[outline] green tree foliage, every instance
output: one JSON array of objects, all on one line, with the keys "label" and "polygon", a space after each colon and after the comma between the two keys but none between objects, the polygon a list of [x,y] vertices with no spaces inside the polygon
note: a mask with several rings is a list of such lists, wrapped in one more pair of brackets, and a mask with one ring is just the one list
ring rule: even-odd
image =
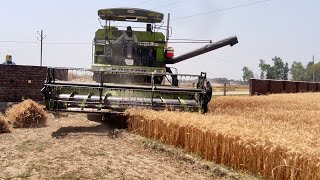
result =
[{"label": "green tree foliage", "polygon": [[313,63],[312,61],[308,63],[306,69],[306,81],[313,81],[313,68],[314,68],[315,76],[315,81],[320,81],[320,62],[315,64],[314,63],[314,67],[313,67]]},{"label": "green tree foliage", "polygon": [[306,69],[301,62],[298,62],[294,61],[291,66],[290,73],[292,76],[292,80],[297,81],[304,81],[308,80],[307,75],[307,71]]},{"label": "green tree foliage", "polygon": [[260,79],[265,79],[266,78],[265,75],[266,75],[268,70],[270,67],[270,65],[265,63],[265,61],[260,59],[260,61],[259,66],[261,70]]},{"label": "green tree foliage", "polygon": [[244,66],[242,70],[243,72],[243,81],[246,83],[248,83],[250,79],[254,77],[253,71],[252,70],[245,66]]},{"label": "green tree foliage", "polygon": [[261,73],[260,78],[262,79],[266,78],[269,79],[274,79],[287,80],[289,71],[288,64],[287,62],[284,63],[282,59],[279,57],[275,56],[272,60],[273,61],[273,65],[266,64],[264,60],[260,60],[260,62],[259,66],[261,70]]}]

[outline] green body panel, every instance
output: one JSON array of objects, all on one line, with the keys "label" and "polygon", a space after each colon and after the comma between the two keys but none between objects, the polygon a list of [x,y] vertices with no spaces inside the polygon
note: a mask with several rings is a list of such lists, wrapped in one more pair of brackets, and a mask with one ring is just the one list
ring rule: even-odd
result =
[{"label": "green body panel", "polygon": [[[99,29],[96,31],[94,41],[95,41],[94,48],[94,64],[105,64],[105,58],[102,54],[105,54],[105,47],[105,43],[96,43],[99,42],[104,42],[106,38],[107,39],[113,42],[114,41],[118,39],[125,31],[118,30],[117,28],[113,27],[108,27],[108,29]],[[165,55],[165,47],[166,45],[165,40],[165,36],[160,32],[155,32],[137,31],[132,32],[135,34],[138,40],[138,42],[145,43],[153,43],[155,47],[152,47],[156,50],[155,59],[155,60],[159,62],[164,62],[159,65],[164,67]],[[107,43],[106,47],[111,47]],[[107,37],[105,36],[105,32],[107,32]],[[98,57],[96,54],[100,54]]]},{"label": "green body panel", "polygon": [[161,61],[165,60],[164,48],[158,47],[159,48],[155,48],[157,49],[156,54],[156,59],[157,61]]},{"label": "green body panel", "polygon": [[[163,48],[165,45],[165,36],[160,32],[154,32],[138,31],[134,31],[132,32],[136,35],[139,42],[162,42],[161,45]],[[126,32],[123,30],[117,30],[117,28],[111,27],[110,28],[106,27],[107,28],[108,38],[110,40],[115,40],[121,35]],[[95,34],[95,39],[105,40],[105,29],[98,29]],[[114,36],[113,32],[114,32],[117,31],[117,36]]]},{"label": "green body panel", "polygon": [[96,58],[95,56],[95,64],[103,64],[105,62],[104,57],[97,56]]},{"label": "green body panel", "polygon": [[116,70],[128,72],[159,72],[163,71],[163,73],[164,73],[166,69],[164,66],[163,68],[159,67],[152,67],[134,66],[119,66],[115,65],[99,64],[93,64],[92,67],[92,69],[101,69]]}]

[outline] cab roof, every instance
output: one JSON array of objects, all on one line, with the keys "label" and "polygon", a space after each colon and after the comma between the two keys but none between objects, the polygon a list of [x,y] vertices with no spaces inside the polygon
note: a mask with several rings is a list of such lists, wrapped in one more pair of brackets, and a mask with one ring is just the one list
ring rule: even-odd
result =
[{"label": "cab roof", "polygon": [[102,9],[98,10],[98,14],[101,19],[105,20],[124,21],[138,22],[153,23],[161,23],[163,19],[164,15],[161,13],[149,10],[134,8],[110,8],[108,9]]}]

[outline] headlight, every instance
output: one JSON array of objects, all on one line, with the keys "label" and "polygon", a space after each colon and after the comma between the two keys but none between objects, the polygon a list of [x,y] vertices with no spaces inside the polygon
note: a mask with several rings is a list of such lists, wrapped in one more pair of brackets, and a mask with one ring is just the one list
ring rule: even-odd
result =
[{"label": "headlight", "polygon": [[154,73],[165,73],[165,70],[154,70]]}]

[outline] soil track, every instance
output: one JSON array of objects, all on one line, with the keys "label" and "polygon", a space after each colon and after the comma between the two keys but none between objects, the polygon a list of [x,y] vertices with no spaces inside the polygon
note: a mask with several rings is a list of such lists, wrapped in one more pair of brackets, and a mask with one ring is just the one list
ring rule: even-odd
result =
[{"label": "soil track", "polygon": [[108,125],[90,121],[87,120],[84,115],[70,115],[57,118],[51,117],[46,127],[31,129],[14,129],[12,134],[0,134],[0,179],[106,179],[252,179],[250,175],[236,173],[219,166],[203,161],[184,153],[182,151],[122,130],[112,130]]}]

